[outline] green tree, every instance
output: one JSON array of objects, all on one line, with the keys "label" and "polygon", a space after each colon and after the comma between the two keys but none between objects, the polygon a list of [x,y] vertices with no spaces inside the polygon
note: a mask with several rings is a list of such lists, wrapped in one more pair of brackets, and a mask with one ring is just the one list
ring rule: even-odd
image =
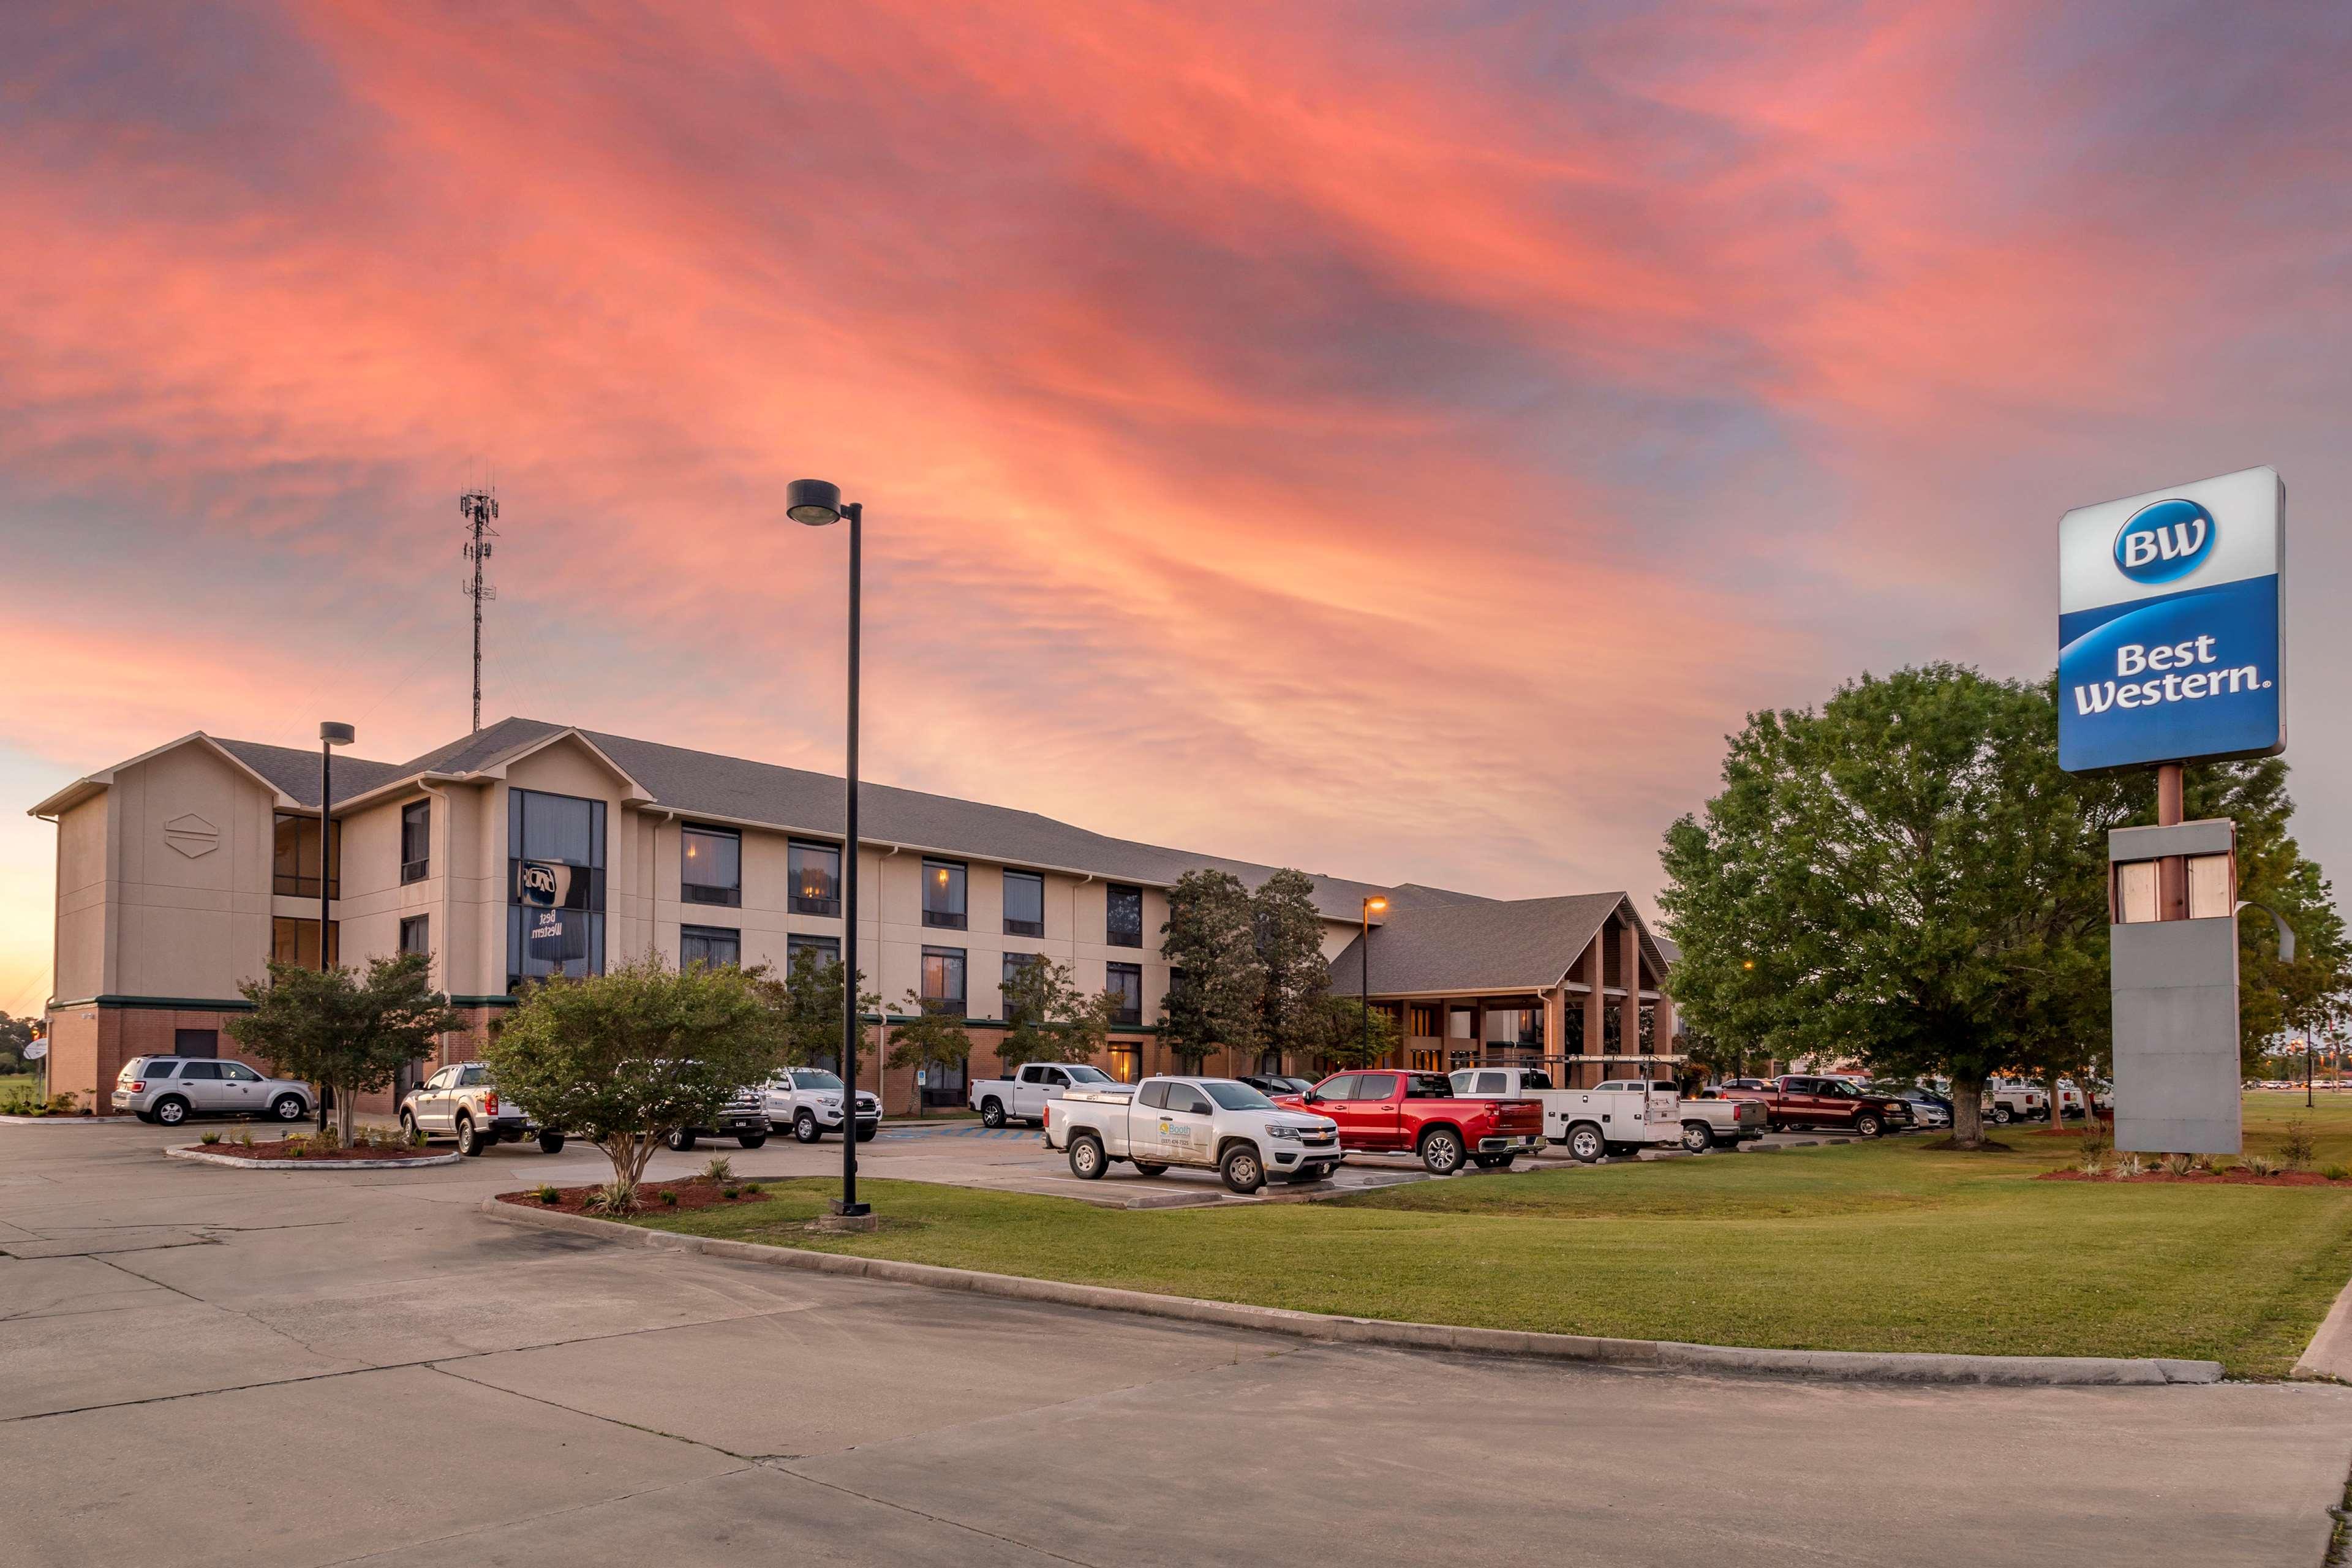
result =
[{"label": "green tree", "polygon": [[708,1123],[743,1087],[766,1081],[785,1058],[785,1028],[753,976],[735,966],[673,971],[656,953],[593,975],[532,983],[483,1053],[501,1092],[540,1123],[595,1142],[612,1163],[611,1205],[625,1211],[655,1147],[674,1128]]},{"label": "green tree", "polygon": [[33,1040],[35,1026],[40,1021],[32,1017],[17,1017],[0,1011],[0,1065],[15,1069],[25,1066],[23,1052]]},{"label": "green tree", "polygon": [[1322,1042],[1318,1049],[1343,1068],[1361,1068],[1375,1064],[1401,1047],[1401,1035],[1396,1021],[1388,1012],[1358,997],[1326,995],[1322,1003]]},{"label": "green tree", "polygon": [[225,1025],[232,1037],[281,1076],[307,1080],[332,1092],[340,1133],[347,1144],[352,1134],[357,1093],[388,1089],[404,1065],[434,1054],[438,1036],[465,1029],[465,1018],[429,983],[429,954],[405,953],[371,960],[364,973],[342,967],[325,971],[272,961],[266,981],[246,981],[239,988],[255,1010]]},{"label": "green tree", "polygon": [[[887,1016],[887,1067],[927,1071],[952,1067],[962,1068],[968,1061],[973,1044],[961,1019],[929,1007],[911,988]],[[924,1111],[920,1087],[914,1091],[914,1110],[919,1118]]]},{"label": "green tree", "polygon": [[1314,901],[1313,879],[1295,868],[1276,870],[1251,896],[1256,953],[1265,975],[1259,1007],[1259,1034],[1264,1045],[1274,1049],[1284,1065],[1326,1049],[1329,1037],[1330,967],[1322,952],[1323,922]]},{"label": "green tree", "polygon": [[2052,1027],[2096,1028],[2082,999],[2092,976],[2104,974],[2105,786],[2087,787],[2055,766],[2055,711],[2048,687],[1992,680],[1962,667],[1937,665],[1848,683],[1821,709],[1758,713],[1730,743],[1721,795],[1670,827],[1662,858],[1670,882],[1660,900],[1683,954],[1674,986],[1686,1016],[1733,1048],[1780,1056],[1857,1057],[1891,1077],[1944,1073],[1952,1079],[1957,1146],[1981,1147],[1980,1090],[1988,1074],[2028,1058]]},{"label": "green tree", "polygon": [[1185,872],[1168,893],[1169,917],[1162,928],[1162,954],[1181,981],[1173,977],[1161,1006],[1161,1042],[1192,1070],[1221,1045],[1244,1058],[1254,1053],[1260,1037],[1269,975],[1258,948],[1258,910],[1246,887],[1231,873],[1212,868]]},{"label": "green tree", "polygon": [[1037,954],[1019,965],[1000,984],[1009,1027],[997,1047],[998,1059],[1006,1072],[1027,1061],[1087,1062],[1104,1052],[1124,996],[1111,990],[1089,997],[1078,992],[1071,967]]},{"label": "green tree", "polygon": [[[786,972],[781,978],[766,964],[745,972],[773,1015],[782,1040],[783,1063],[793,1066],[806,1066],[824,1059],[842,1068],[844,966],[838,958],[827,957],[811,947],[794,952]],[[875,1045],[861,1026],[857,1058],[861,1066],[875,1056]],[[877,994],[860,992],[860,1016],[877,1013],[881,1000]]]}]

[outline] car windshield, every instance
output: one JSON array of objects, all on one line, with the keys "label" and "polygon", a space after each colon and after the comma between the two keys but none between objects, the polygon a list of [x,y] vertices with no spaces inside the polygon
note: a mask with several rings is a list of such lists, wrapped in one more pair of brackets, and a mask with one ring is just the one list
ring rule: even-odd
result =
[{"label": "car windshield", "polygon": [[1114,1084],[1117,1080],[1099,1069],[1085,1065],[1073,1065],[1065,1068],[1073,1083],[1097,1084]]},{"label": "car windshield", "polygon": [[819,1069],[798,1069],[791,1075],[793,1085],[798,1088],[810,1089],[841,1091],[844,1087],[843,1081],[834,1073]]},{"label": "car windshield", "polygon": [[1272,1103],[1263,1093],[1249,1086],[1234,1080],[1205,1080],[1198,1086],[1223,1109],[1237,1110],[1255,1110],[1274,1109]]},{"label": "car windshield", "polygon": [[1539,1069],[1520,1069],[1520,1088],[1523,1091],[1551,1090],[1555,1087],[1546,1071]]}]

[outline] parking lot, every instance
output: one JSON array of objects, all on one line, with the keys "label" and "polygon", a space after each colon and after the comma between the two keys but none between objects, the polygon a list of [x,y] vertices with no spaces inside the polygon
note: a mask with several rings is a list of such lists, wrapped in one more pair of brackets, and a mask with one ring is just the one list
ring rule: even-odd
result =
[{"label": "parking lot", "polygon": [[[714,1563],[788,1551],[829,1563],[1190,1563],[1280,1554],[1360,1561],[1409,1550],[1504,1563],[2319,1563],[2352,1455],[2352,1390],[2308,1385],[2092,1389],[1898,1389],[1675,1376],[1329,1346],[654,1252],[495,1224],[472,1210],[491,1191],[597,1178],[600,1155],[509,1148],[459,1165],[407,1173],[237,1173],[163,1159],[163,1130],[133,1125],[0,1128],[0,1458],[15,1481],[11,1560],[40,1564],[479,1559]],[[929,1131],[866,1146],[877,1174],[965,1170],[1027,1182],[1046,1165],[1031,1142]],[[748,1173],[816,1173],[838,1163],[837,1143],[729,1152]],[[652,1174],[682,1174],[708,1155],[661,1155]]]}]

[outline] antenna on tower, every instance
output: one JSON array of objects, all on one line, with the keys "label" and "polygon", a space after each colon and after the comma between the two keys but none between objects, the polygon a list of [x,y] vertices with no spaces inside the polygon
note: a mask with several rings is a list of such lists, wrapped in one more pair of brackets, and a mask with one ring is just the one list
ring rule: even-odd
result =
[{"label": "antenna on tower", "polygon": [[472,567],[470,579],[461,579],[461,590],[472,602],[473,641],[472,655],[472,727],[474,733],[481,730],[481,682],[483,603],[498,598],[497,588],[485,581],[486,565],[492,553],[498,531],[489,525],[500,511],[493,485],[486,483],[480,488],[467,490],[460,498],[459,506],[467,536],[461,552]]}]

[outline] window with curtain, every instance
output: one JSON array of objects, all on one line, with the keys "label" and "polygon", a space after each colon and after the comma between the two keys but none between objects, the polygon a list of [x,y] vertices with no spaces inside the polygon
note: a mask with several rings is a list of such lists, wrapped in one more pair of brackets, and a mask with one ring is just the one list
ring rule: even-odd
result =
[{"label": "window with curtain", "polygon": [[401,881],[404,884],[426,879],[430,873],[430,801],[411,802],[403,806],[401,817]]},{"label": "window with curtain", "polygon": [[1118,994],[1122,1002],[1113,1020],[1117,1024],[1129,1026],[1139,1025],[1142,1019],[1142,980],[1140,965],[1132,963],[1112,963],[1107,965],[1107,989]]},{"label": "window with curtain", "polygon": [[793,840],[788,848],[790,892],[789,906],[793,912],[837,918],[841,915],[840,883],[840,849],[834,845]]},{"label": "window with curtain", "polygon": [[920,867],[923,885],[922,919],[924,926],[961,931],[967,927],[967,870],[962,863],[926,858]]},{"label": "window with curtain", "polygon": [[1040,874],[1008,870],[1003,874],[1004,894],[1003,927],[1005,933],[1036,937],[1045,936],[1044,895],[1044,878]]},{"label": "window with curtain", "polygon": [[921,999],[926,1010],[966,1017],[966,954],[964,950],[926,947],[921,952]]},{"label": "window with curtain", "polygon": [[1140,948],[1143,944],[1142,891],[1139,888],[1110,883],[1107,888],[1106,944]]},{"label": "window with curtain", "polygon": [[740,964],[740,934],[734,929],[690,926],[681,927],[679,966],[684,969],[698,963],[712,968]]}]

